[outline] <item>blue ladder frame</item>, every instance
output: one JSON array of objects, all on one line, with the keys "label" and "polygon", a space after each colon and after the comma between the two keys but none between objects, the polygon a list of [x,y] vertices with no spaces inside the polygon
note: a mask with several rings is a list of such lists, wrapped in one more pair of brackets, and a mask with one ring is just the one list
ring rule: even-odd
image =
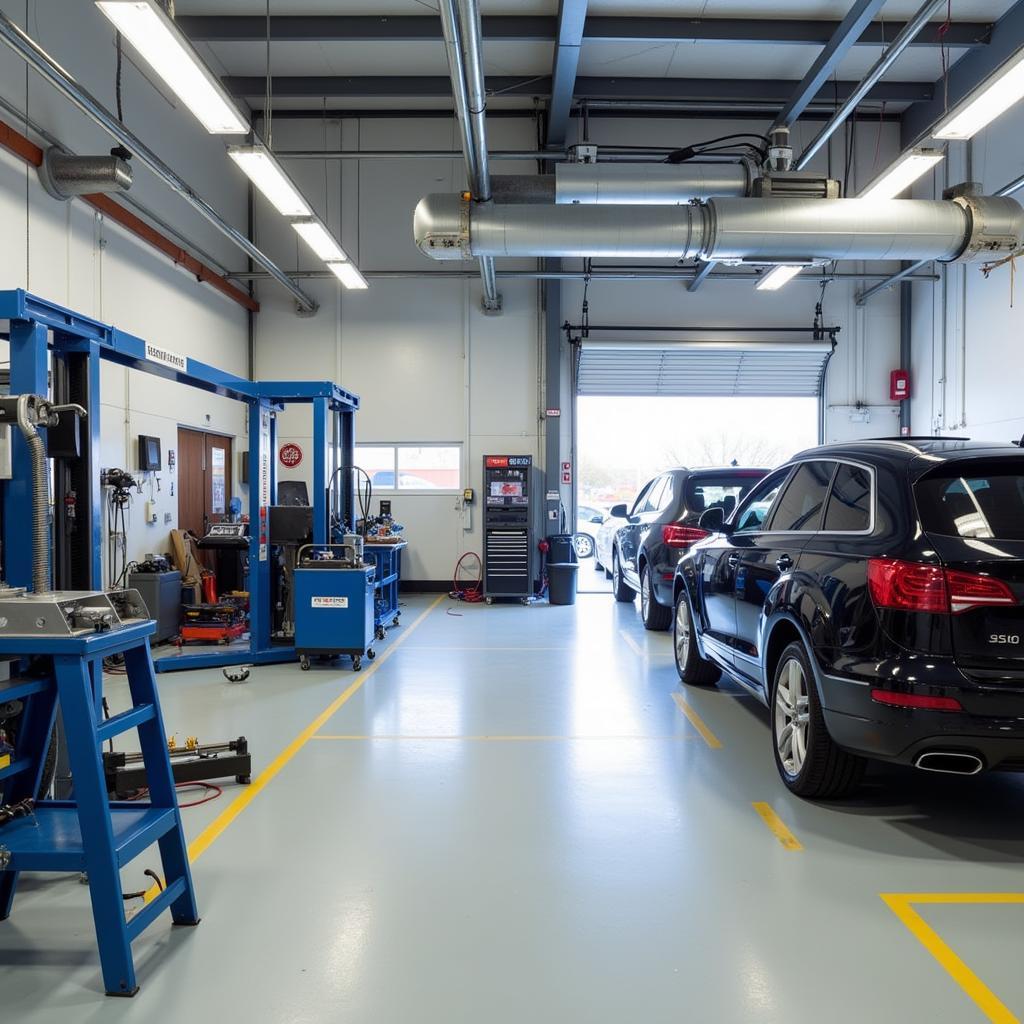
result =
[{"label": "blue ladder frame", "polygon": [[[148,620],[110,632],[71,637],[0,637],[0,655],[20,656],[26,673],[0,685],[0,700],[23,700],[24,710],[11,764],[0,770],[0,788],[5,804],[35,796],[39,787],[58,699],[62,710],[69,759],[75,783],[75,801],[39,801],[33,817],[18,819],[0,829],[0,844],[10,855],[9,869],[0,872],[0,922],[10,916],[20,871],[87,872],[105,992],[113,996],[133,996],[138,990],[130,943],[167,908],[175,925],[197,925],[199,918],[148,641],[156,625]],[[128,730],[137,728],[150,796],[149,802],[109,802],[102,761],[102,743]],[[127,920],[119,870],[156,842],[166,883],[160,894]],[[133,707],[106,721],[102,720],[102,660],[114,654],[123,654]]]}]

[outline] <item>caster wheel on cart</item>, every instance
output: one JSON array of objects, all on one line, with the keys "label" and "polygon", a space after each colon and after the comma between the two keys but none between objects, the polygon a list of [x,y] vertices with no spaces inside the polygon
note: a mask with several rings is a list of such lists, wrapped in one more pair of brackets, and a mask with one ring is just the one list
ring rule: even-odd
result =
[{"label": "caster wheel on cart", "polygon": [[493,605],[493,598],[489,597],[485,598],[487,606],[488,605]]},{"label": "caster wheel on cart", "polygon": [[392,626],[396,627],[400,624],[399,619],[400,621],[400,615],[396,614],[392,622]]},{"label": "caster wheel on cart", "polygon": [[308,671],[310,668],[310,660],[308,656],[302,655],[300,658],[300,667],[302,671]]},{"label": "caster wheel on cart", "polygon": [[242,785],[251,785],[251,776],[240,776],[236,776],[236,783]]},{"label": "caster wheel on cart", "polygon": [[376,656],[376,653],[374,649],[369,648],[366,655],[370,661],[374,660]]},{"label": "caster wheel on cart", "polygon": [[360,656],[354,656],[353,659],[353,671],[360,671],[362,666],[362,660]]},{"label": "caster wheel on cart", "polygon": [[377,627],[375,635],[377,640],[384,640],[386,636],[386,632],[383,626]]}]

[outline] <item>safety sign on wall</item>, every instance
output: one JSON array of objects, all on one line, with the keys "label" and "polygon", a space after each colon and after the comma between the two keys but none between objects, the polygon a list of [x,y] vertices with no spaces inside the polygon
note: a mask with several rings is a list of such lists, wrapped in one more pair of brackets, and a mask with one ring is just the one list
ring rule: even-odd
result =
[{"label": "safety sign on wall", "polygon": [[563,461],[561,464],[561,480],[562,484],[572,484],[572,469],[571,462],[567,461]]},{"label": "safety sign on wall", "polygon": [[279,457],[281,464],[288,468],[296,468],[301,464],[303,457],[303,453],[301,448],[298,444],[292,443],[288,443],[281,446],[279,453]]}]

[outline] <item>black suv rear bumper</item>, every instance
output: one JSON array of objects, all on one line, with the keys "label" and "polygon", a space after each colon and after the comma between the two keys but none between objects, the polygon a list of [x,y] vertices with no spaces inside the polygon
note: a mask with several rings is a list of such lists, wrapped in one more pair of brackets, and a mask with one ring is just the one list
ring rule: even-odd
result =
[{"label": "black suv rear bumper", "polygon": [[824,717],[832,739],[844,749],[873,758],[913,766],[922,754],[935,752],[973,754],[981,758],[985,770],[1024,770],[1024,718],[992,718],[960,713],[892,708],[873,702],[865,692],[866,706],[862,715],[825,710]]}]

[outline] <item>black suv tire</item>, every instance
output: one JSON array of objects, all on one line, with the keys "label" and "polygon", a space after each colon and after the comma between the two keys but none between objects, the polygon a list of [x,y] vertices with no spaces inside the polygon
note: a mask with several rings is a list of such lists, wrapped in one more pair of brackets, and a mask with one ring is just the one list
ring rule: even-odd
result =
[{"label": "black suv tire", "polygon": [[618,551],[614,549],[613,554],[612,589],[616,601],[624,603],[633,603],[636,594],[626,581],[622,573],[620,559]]},{"label": "black suv tire", "polygon": [[[721,670],[715,665],[701,656],[693,632],[692,613],[685,590],[677,596],[673,619],[673,648],[676,670],[681,680],[688,685],[710,685],[716,683],[721,675]],[[684,629],[686,633],[686,643],[682,643]]]},{"label": "black suv tire", "polygon": [[643,624],[646,629],[652,631],[663,631],[669,628],[672,622],[672,609],[664,607],[658,601],[653,586],[652,579],[649,567],[645,565],[641,570],[640,576],[641,594],[641,612]]},{"label": "black suv tire", "polygon": [[793,641],[784,649],[775,671],[771,692],[770,708],[774,757],[782,781],[794,795],[814,799],[834,799],[847,796],[859,786],[865,769],[865,760],[838,747],[829,735],[824,719],[808,655],[802,643]]}]

